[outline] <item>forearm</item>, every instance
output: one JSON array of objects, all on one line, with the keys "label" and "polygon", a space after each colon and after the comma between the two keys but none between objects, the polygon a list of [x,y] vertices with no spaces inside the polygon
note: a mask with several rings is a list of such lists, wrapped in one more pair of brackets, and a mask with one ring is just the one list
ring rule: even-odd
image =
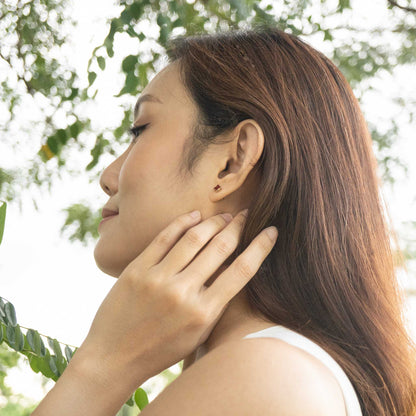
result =
[{"label": "forearm", "polygon": [[145,382],[148,377],[144,377],[132,379],[127,369],[105,367],[105,363],[96,363],[88,358],[82,351],[77,351],[62,375],[31,415],[36,416],[54,416],[58,414],[62,416],[114,416],[128,399],[135,389]]}]

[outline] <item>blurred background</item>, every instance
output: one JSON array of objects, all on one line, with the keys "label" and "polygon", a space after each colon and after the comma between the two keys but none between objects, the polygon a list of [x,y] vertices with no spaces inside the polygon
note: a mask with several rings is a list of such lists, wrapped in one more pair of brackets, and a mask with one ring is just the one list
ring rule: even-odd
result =
[{"label": "blurred background", "polygon": [[[398,246],[393,246],[404,255],[398,256],[397,275],[406,296],[405,314],[411,335],[416,339],[416,154],[415,127],[416,97],[416,0],[277,0],[273,1],[235,0],[178,0],[3,0],[0,4],[0,199],[8,203],[3,241],[0,247],[0,295],[15,305],[18,322],[22,328],[33,328],[72,347],[79,346],[86,335],[99,305],[116,280],[97,269],[93,255],[102,208],[108,199],[99,186],[99,177],[103,169],[125,150],[130,139],[126,132],[132,121],[132,109],[140,92],[158,71],[167,64],[164,52],[168,37],[204,32],[210,33],[229,28],[248,28],[264,21],[298,36],[331,58],[345,75],[359,100],[370,129],[383,185],[381,191],[391,222],[391,229],[398,235]],[[53,385],[53,381],[33,372],[25,358],[2,343],[0,347],[0,414],[6,416],[27,416]],[[150,401],[181,372],[181,362],[143,384]],[[123,406],[119,415],[137,415],[139,408]]]}]

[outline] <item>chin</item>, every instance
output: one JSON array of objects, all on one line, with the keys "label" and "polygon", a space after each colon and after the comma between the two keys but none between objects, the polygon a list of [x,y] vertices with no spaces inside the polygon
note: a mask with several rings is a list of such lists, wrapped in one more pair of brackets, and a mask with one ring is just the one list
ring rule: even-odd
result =
[{"label": "chin", "polygon": [[101,247],[99,241],[94,250],[94,257],[97,267],[104,273],[113,277],[118,278],[129,262],[120,261],[120,256],[117,256],[117,253],[113,252],[108,253],[105,249]]}]

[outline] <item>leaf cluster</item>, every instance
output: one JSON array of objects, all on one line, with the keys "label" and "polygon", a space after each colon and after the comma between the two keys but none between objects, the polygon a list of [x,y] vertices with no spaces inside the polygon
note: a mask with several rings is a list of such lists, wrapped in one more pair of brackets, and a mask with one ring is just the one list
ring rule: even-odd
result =
[{"label": "leaf cluster", "polygon": [[[36,330],[30,328],[25,331],[17,322],[16,313],[13,304],[0,296],[0,344],[5,343],[13,350],[27,357],[31,368],[34,372],[43,374],[46,378],[54,380],[56,382],[62,374],[73,356],[76,352],[77,348],[72,349],[69,345],[65,344],[60,343],[57,339],[42,335]],[[135,402],[141,411],[148,403],[148,398],[144,389],[139,387],[125,404],[132,407]],[[47,344],[42,339],[46,338]],[[62,351],[61,344],[64,346]]]},{"label": "leaf cluster", "polygon": [[[184,35],[215,32],[232,29],[272,25],[307,40],[320,35],[330,47],[327,56],[334,61],[356,91],[359,99],[364,89],[371,90],[372,86],[368,87],[368,82],[383,71],[391,73],[397,65],[405,65],[413,63],[416,59],[416,32],[412,23],[416,19],[403,13],[392,10],[392,20],[397,22],[391,29],[381,28],[370,29],[339,24],[330,24],[334,17],[341,16],[352,8],[350,0],[339,0],[336,8],[329,11],[325,0],[320,0],[322,12],[319,17],[311,12],[311,6],[318,6],[319,1],[305,0],[299,2],[283,1],[279,11],[271,3],[261,8],[255,0],[222,1],[198,0],[192,3],[167,0],[154,2],[149,0],[137,1],[120,0],[120,4],[123,8],[118,16],[110,20],[108,33],[102,44],[96,47],[90,59],[88,68],[95,67],[95,71],[90,72],[90,87],[94,82],[99,71],[106,69],[106,61],[114,57],[114,43],[116,36],[127,36],[137,40],[138,51],[142,42],[151,40],[141,29],[141,21],[149,21],[159,26],[159,34],[154,40],[163,51],[166,47],[169,37],[177,33]],[[150,46],[150,58],[146,59],[142,51],[125,56],[121,64],[121,71],[125,77],[125,82],[116,97],[128,95],[136,96],[147,84],[149,76],[159,64],[162,50]],[[373,140],[383,182],[393,184],[395,169],[407,169],[399,158],[392,156],[390,150],[400,137],[400,130],[395,120],[390,118],[390,128],[382,130],[380,126],[368,123]],[[94,157],[87,167],[88,171],[98,165],[104,150],[103,142],[108,143],[100,134],[91,153]],[[119,141],[132,119],[131,109],[126,109],[120,126],[111,131],[114,141]],[[409,120],[413,119],[416,107],[404,99],[396,101],[409,115]],[[399,46],[395,48],[389,43],[385,43],[386,34],[394,35]]]},{"label": "leaf cluster", "polygon": [[24,355],[28,358],[31,369],[37,373],[41,372],[46,377],[56,381],[65,369],[74,352],[67,344],[63,352],[59,342],[55,339],[47,337],[47,342],[50,348],[47,348],[41,336],[38,331],[31,329],[27,329],[26,334],[17,322],[15,309],[12,303],[0,297],[0,343],[4,342],[12,349]]},{"label": "leaf cluster", "polygon": [[[95,133],[95,143],[92,147],[84,141],[91,133],[89,120],[82,119],[81,105],[94,99],[98,91],[95,84],[101,72],[106,70],[108,61],[115,57],[114,43],[117,37],[129,36],[138,47],[122,58],[120,70],[124,77],[124,83],[115,97],[135,97],[147,84],[150,77],[162,63],[169,38],[179,34],[187,36],[196,34],[211,33],[233,29],[272,25],[309,41],[319,36],[328,46],[327,56],[337,64],[359,96],[369,87],[365,82],[371,80],[383,71],[391,73],[396,66],[414,63],[416,59],[416,16],[390,4],[391,27],[371,28],[331,23],[349,12],[354,13],[350,0],[338,0],[336,7],[329,8],[327,0],[304,0],[297,2],[284,0],[278,4],[272,3],[261,5],[255,0],[197,0],[193,2],[166,0],[117,0],[122,10],[108,22],[108,31],[102,43],[95,48],[88,63],[88,86],[81,88],[76,72],[63,61],[56,58],[75,24],[69,16],[67,0],[27,0],[16,2],[3,2],[0,6],[0,33],[8,40],[9,48],[0,45],[0,57],[9,67],[9,75],[1,86],[0,101],[7,103],[11,120],[21,105],[26,92],[30,95],[40,94],[48,100],[50,108],[66,112],[67,126],[57,126],[55,111],[46,111],[39,123],[42,140],[36,156],[26,171],[0,169],[0,197],[8,201],[17,200],[20,194],[17,188],[26,189],[31,182],[41,186],[48,184],[50,189],[54,177],[66,168],[69,148],[89,149],[91,159],[81,170],[72,173],[98,175],[102,154],[115,154],[114,144],[124,144],[126,128],[133,122],[131,108],[125,108],[123,118],[118,126]],[[377,153],[383,177],[393,183],[393,169],[402,166],[397,158],[387,155],[389,148],[384,147],[383,154]],[[374,124],[371,131],[374,141],[383,140],[389,134],[392,138],[390,147],[398,140],[401,132],[391,128],[387,131]],[[397,101],[412,120],[415,106],[405,100]],[[143,21],[158,27],[158,34],[150,37],[143,27]],[[80,230],[75,238],[85,242],[85,235],[95,233],[91,228],[90,233]],[[26,91],[15,87],[12,77],[22,84]],[[395,42],[386,42],[386,34],[395,38]],[[95,227],[98,216],[88,222]],[[320,7],[320,14],[312,12]]]},{"label": "leaf cluster", "polygon": [[[57,381],[64,371],[77,349],[65,344],[59,342],[57,339],[42,335],[36,330],[27,327],[25,332],[17,321],[16,312],[13,304],[0,296],[0,344],[5,343],[13,350],[27,357],[31,368],[36,373],[41,373],[47,378]],[[148,398],[145,390],[139,387],[125,404],[132,407],[135,402],[141,411],[148,403]],[[0,207],[0,244],[1,242],[4,229],[7,204],[1,200],[2,204]],[[45,345],[44,338],[46,339],[48,345]],[[60,348],[62,344],[65,349]]]}]

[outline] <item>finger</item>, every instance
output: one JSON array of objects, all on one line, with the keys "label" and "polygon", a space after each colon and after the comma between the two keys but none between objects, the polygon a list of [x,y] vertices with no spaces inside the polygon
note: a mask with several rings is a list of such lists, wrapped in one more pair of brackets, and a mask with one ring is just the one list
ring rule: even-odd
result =
[{"label": "finger", "polygon": [[193,213],[188,213],[181,215],[176,218],[154,238],[151,242],[136,259],[142,264],[144,264],[149,267],[159,263],[189,228],[197,224],[201,219],[200,211],[197,211],[198,215],[195,217],[192,216]]},{"label": "finger", "polygon": [[232,218],[227,219],[222,213],[209,218],[187,230],[183,236],[163,259],[158,265],[158,269],[160,269],[162,273],[168,276],[178,274],[185,268],[186,268],[198,253],[211,239],[215,235],[226,227]]},{"label": "finger", "polygon": [[192,262],[181,274],[186,278],[189,276],[189,278],[195,286],[201,288],[206,282],[219,268],[224,262],[233,252],[238,245],[243,227],[246,221],[246,216],[242,211],[234,217],[233,221],[212,239],[206,248],[198,254]]},{"label": "finger", "polygon": [[[255,237],[251,243],[234,261],[203,293],[207,298],[207,302],[216,305],[217,310],[221,309],[245,286],[256,273],[265,259],[273,248],[277,238],[277,231],[276,227],[268,227]],[[275,230],[275,237],[271,238],[268,234],[268,230]]]}]

